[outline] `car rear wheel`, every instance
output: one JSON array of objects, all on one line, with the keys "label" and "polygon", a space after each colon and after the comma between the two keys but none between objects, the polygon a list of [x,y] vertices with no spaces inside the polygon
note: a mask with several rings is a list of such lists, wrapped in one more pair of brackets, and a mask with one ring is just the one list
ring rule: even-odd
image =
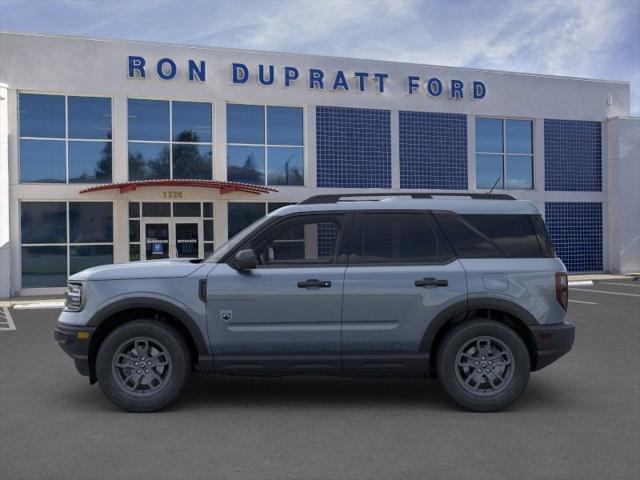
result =
[{"label": "car rear wheel", "polygon": [[447,333],[438,350],[436,361],[436,368],[439,380],[443,388],[450,398],[463,408],[473,411],[483,412],[500,410],[515,401],[527,386],[530,370],[530,357],[526,346],[518,334],[508,326],[492,320],[481,319],[462,322]]},{"label": "car rear wheel", "polygon": [[117,328],[108,335],[100,347],[96,360],[96,373],[99,384],[104,393],[113,403],[126,410],[134,412],[151,412],[164,408],[176,398],[185,385],[190,371],[190,357],[188,347],[182,335],[170,325],[152,320],[136,320]]}]

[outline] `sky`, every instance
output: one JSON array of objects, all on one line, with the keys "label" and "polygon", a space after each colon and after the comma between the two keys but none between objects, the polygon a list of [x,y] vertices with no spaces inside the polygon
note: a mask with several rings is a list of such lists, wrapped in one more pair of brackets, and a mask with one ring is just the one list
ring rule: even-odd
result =
[{"label": "sky", "polygon": [[409,62],[627,81],[631,82],[631,114],[640,116],[640,0],[360,0],[172,0],[0,0],[0,30],[58,34],[237,48]]}]

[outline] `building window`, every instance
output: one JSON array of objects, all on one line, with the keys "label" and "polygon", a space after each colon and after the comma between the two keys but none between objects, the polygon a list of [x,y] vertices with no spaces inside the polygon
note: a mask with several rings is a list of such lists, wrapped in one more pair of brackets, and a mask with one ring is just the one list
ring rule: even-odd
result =
[{"label": "building window", "polygon": [[319,106],[316,109],[317,169],[317,186],[339,188],[391,188],[391,126],[389,110]]},{"label": "building window", "polygon": [[496,188],[501,189],[533,189],[533,122],[529,120],[503,119],[497,118],[480,118],[476,119],[476,187],[486,189]]},{"label": "building window", "polygon": [[65,287],[68,276],[90,267],[113,263],[113,207],[111,202],[21,202],[21,234],[22,288]]},{"label": "building window", "polygon": [[103,97],[86,97],[19,93],[20,154],[20,183],[110,183],[112,179],[112,152],[111,99]]},{"label": "building window", "polygon": [[227,180],[253,184],[286,185],[304,185],[304,158],[303,109],[299,107],[291,107],[227,104]]},{"label": "building window", "polygon": [[213,179],[213,140],[212,132],[213,104],[203,102],[186,102],[138,99],[128,99],[128,148],[129,180],[170,179]]}]

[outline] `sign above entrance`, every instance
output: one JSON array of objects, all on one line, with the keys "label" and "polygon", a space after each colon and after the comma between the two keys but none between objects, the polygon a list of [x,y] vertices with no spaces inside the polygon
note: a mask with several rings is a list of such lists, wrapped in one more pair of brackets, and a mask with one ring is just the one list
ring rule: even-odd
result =
[{"label": "sign above entrance", "polygon": [[[370,91],[383,94],[386,90],[387,81],[391,79],[390,74],[377,71],[352,71],[339,69],[329,71],[318,68],[301,69],[295,66],[288,65],[276,66],[272,64],[249,65],[245,63],[233,62],[230,66],[229,78],[232,84],[237,85],[257,84],[264,87],[279,86],[287,88],[297,85],[305,85],[308,89],[347,92],[353,91],[362,93]],[[445,79],[434,76],[407,75],[402,80],[405,94],[410,96],[421,93],[430,98],[446,97],[453,100],[461,100],[465,99],[478,100],[485,98],[487,91],[486,85],[480,80],[465,81],[458,79]],[[172,58],[164,57],[149,65],[143,56],[128,56],[128,79],[145,79],[152,75],[167,81],[176,79],[181,70],[191,82],[206,82],[206,61],[189,59],[186,65],[180,67]]]}]

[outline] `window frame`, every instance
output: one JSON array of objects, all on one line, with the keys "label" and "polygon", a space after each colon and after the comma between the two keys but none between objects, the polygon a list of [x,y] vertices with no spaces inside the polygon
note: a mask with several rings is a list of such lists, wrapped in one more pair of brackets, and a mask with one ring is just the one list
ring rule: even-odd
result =
[{"label": "window frame", "polygon": [[[305,126],[307,122],[307,109],[305,105],[283,104],[274,104],[258,102],[253,103],[231,102],[229,101],[225,103],[225,110],[231,105],[252,106],[258,106],[263,108],[264,124],[263,123],[264,133],[264,143],[257,143],[253,144],[247,143],[237,143],[228,141],[228,132],[227,134],[225,151],[226,155],[226,165],[228,171],[228,147],[251,147],[262,148],[264,152],[264,183],[258,185],[274,185],[280,187],[303,187],[307,185],[307,151],[308,135]],[[270,144],[268,137],[268,107],[298,108],[302,110],[302,145],[278,144]],[[303,170],[302,175],[303,183],[300,185],[270,184],[268,181],[269,167],[269,156],[268,151],[270,147],[281,148],[301,148],[303,157],[302,160],[302,166]],[[225,114],[225,123],[227,118]]]},{"label": "window frame", "polygon": [[[168,145],[169,155],[169,175],[167,180],[174,180],[173,161],[173,145],[186,145],[211,146],[211,177],[204,180],[213,180],[215,176],[215,101],[211,100],[185,99],[171,99],[153,98],[137,96],[126,96],[126,128],[127,134],[126,138],[127,156],[127,180],[132,181],[130,176],[129,151],[129,146],[131,143],[164,145]],[[167,141],[159,140],[133,140],[129,138],[129,100],[139,100],[168,102],[169,106],[169,129]],[[173,140],[173,102],[186,103],[196,103],[209,104],[211,109],[211,142],[185,142]]]},{"label": "window frame", "polygon": [[[17,93],[17,116],[18,172],[18,183],[25,185],[71,185],[104,184],[113,183],[114,163],[114,137],[115,133],[114,128],[114,99],[112,95],[98,94],[70,95],[66,93],[44,92],[25,90],[19,90]],[[20,94],[31,95],[43,95],[64,97],[64,136],[60,138],[56,137],[44,137],[22,136],[20,130],[21,119],[20,118]],[[65,180],[62,182],[44,182],[22,181],[21,146],[21,140],[50,141],[64,142],[65,169],[64,174]],[[69,97],[96,98],[108,98],[110,102],[111,130],[111,138],[98,139],[96,138],[75,138],[69,136],[69,114],[68,101]],[[111,144],[111,180],[107,182],[86,181],[88,182],[69,182],[69,142],[82,142],[95,143],[99,142]]]},{"label": "window frame", "polygon": [[[354,224],[352,232],[350,244],[348,266],[351,267],[377,266],[381,267],[398,266],[442,266],[447,265],[459,259],[456,251],[436,220],[431,210],[384,210],[359,210],[354,212]],[[364,261],[362,257],[362,252],[359,243],[362,234],[363,220],[363,216],[372,214],[385,215],[400,215],[407,214],[422,215],[429,219],[434,229],[440,234],[441,238],[449,248],[451,256],[438,262],[408,261],[374,262]]]},{"label": "window frame", "polygon": [[[494,190],[515,190],[530,191],[536,189],[534,159],[535,161],[535,119],[528,117],[512,117],[508,116],[504,117],[479,115],[474,117],[474,147],[475,173],[476,177],[475,184],[475,188],[491,188],[483,186],[479,187],[477,178],[478,168],[478,163],[477,161],[478,155],[498,155],[502,157],[502,187],[495,187]],[[502,130],[502,147],[501,152],[489,152],[477,150],[477,119],[501,120]],[[523,121],[527,121],[531,123],[531,153],[511,153],[507,152],[507,120]],[[508,172],[507,167],[507,156],[529,157],[531,160],[531,188],[509,188],[507,185]]]},{"label": "window frame", "polygon": [[[117,237],[117,223],[115,219],[115,201],[111,200],[89,200],[85,201],[81,200],[23,200],[19,201],[19,231],[22,232],[22,205],[25,203],[65,203],[65,219],[66,233],[64,242],[56,243],[23,243],[20,237],[20,284],[22,288],[22,247],[64,247],[66,251],[66,274],[67,280],[72,275],[71,270],[71,247],[94,246],[111,246],[112,250],[112,258],[115,262],[115,240]],[[71,237],[69,208],[71,203],[106,203],[111,204],[112,212],[112,242],[70,242]],[[27,290],[38,289],[65,288],[67,284],[57,287],[27,287]]]}]

